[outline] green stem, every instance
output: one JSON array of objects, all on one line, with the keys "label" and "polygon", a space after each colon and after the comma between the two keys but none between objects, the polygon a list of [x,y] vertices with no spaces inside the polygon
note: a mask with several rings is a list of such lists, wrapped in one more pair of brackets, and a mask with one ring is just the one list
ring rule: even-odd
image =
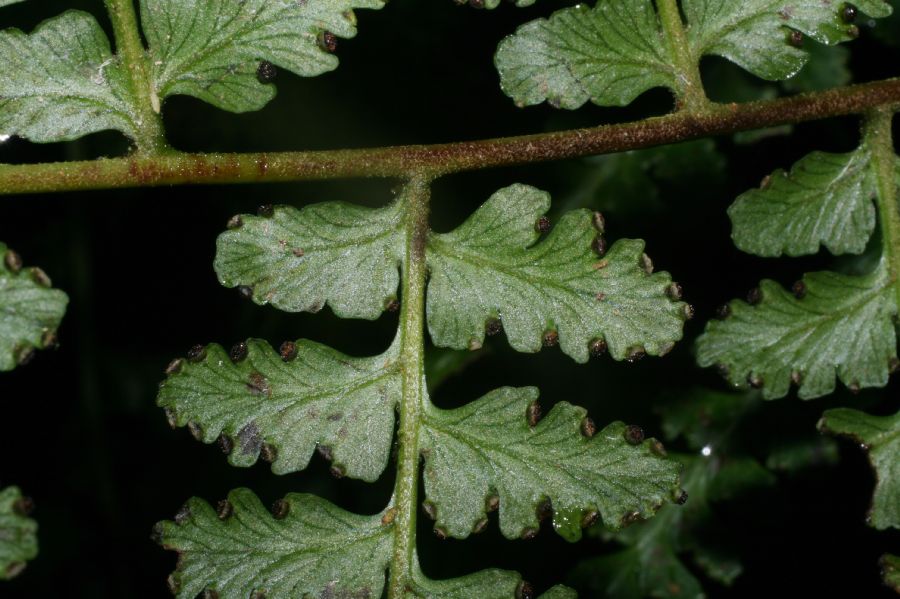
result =
[{"label": "green stem", "polygon": [[879,218],[883,241],[883,256],[891,282],[895,290],[897,306],[900,307],[900,246],[900,203],[898,203],[898,159],[895,152],[892,135],[893,109],[885,108],[868,112],[865,124],[865,138],[870,150],[878,188],[877,200]]},{"label": "green stem", "polygon": [[674,0],[657,0],[657,7],[660,20],[668,45],[669,56],[676,68],[679,88],[677,93],[679,106],[692,113],[699,113],[707,111],[713,106],[706,96],[700,74],[698,62],[691,51],[679,9],[678,3]]},{"label": "green stem", "polygon": [[399,599],[403,597],[414,568],[419,460],[418,436],[422,409],[427,399],[424,370],[424,336],[426,271],[425,248],[428,231],[428,218],[430,194],[430,180],[425,176],[417,175],[412,177],[404,189],[403,198],[406,204],[406,245],[405,258],[402,268],[402,308],[400,318],[401,335],[402,397],[400,408],[398,465],[393,507],[397,510],[394,522],[395,536],[389,583],[388,599]]},{"label": "green stem", "polygon": [[165,151],[168,147],[166,141],[161,117],[159,113],[159,100],[155,94],[148,73],[144,47],[140,37],[138,21],[134,8],[133,0],[104,0],[113,28],[117,53],[126,64],[130,77],[130,86],[134,102],[135,120],[137,127],[137,137],[135,141],[139,154],[153,154]]},{"label": "green stem", "polygon": [[772,100],[721,106],[714,111],[700,113],[682,112],[635,122],[532,135],[445,144],[330,151],[245,154],[170,154],[48,164],[0,165],[0,195],[158,186],[180,184],[223,184],[334,179],[354,177],[408,178],[415,173],[436,177],[453,173],[627,151],[712,136],[862,113],[879,106],[900,105],[900,78],[874,82]]}]

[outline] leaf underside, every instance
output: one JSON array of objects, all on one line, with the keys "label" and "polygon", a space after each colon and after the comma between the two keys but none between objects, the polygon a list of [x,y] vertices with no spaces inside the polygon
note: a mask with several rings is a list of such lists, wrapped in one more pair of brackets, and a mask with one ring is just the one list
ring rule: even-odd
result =
[{"label": "leaf underside", "polygon": [[894,288],[883,264],[874,273],[863,276],[851,276],[829,272],[807,274],[802,281],[803,299],[772,281],[763,280],[759,288],[761,299],[756,306],[737,299],[729,303],[730,315],[723,320],[711,320],[697,342],[697,361],[702,366],[720,365],[727,374],[728,381],[736,387],[762,386],[763,396],[769,400],[787,395],[792,381],[799,385],[798,396],[805,399],[823,396],[834,391],[836,377],[851,388],[882,387],[887,383],[892,363],[897,357],[896,331],[893,319],[897,313]]},{"label": "leaf underside", "polygon": [[226,504],[221,504],[215,509],[203,500],[192,498],[178,514],[175,522],[167,521],[157,525],[155,535],[165,548],[180,552],[178,567],[170,578],[170,585],[179,597],[192,599],[206,590],[216,591],[221,599],[245,599],[258,591],[271,598],[316,596],[380,597],[390,556],[392,527],[382,524],[380,515],[360,516],[349,513],[313,495],[288,494],[277,507],[281,519],[276,519],[249,489],[237,489],[230,493]]},{"label": "leaf underside", "polygon": [[30,35],[14,28],[0,31],[0,134],[21,136],[35,142],[48,142],[72,140],[97,131],[114,129],[134,138],[137,127],[130,92],[127,72],[120,60],[111,53],[109,40],[93,16],[85,12],[70,10],[41,24]]},{"label": "leaf underside", "polygon": [[[713,54],[726,58],[759,77],[769,80],[783,80],[794,76],[808,61],[808,52],[793,46],[789,43],[790,30],[798,31],[820,43],[830,45],[855,39],[854,26],[844,22],[841,16],[843,3],[817,0],[746,0],[739,2],[721,2],[713,0],[683,0],[682,5],[688,24],[688,40],[696,61],[704,55]],[[874,18],[888,17],[892,11],[890,5],[882,0],[859,0],[852,3],[861,11]]]},{"label": "leaf underside", "polygon": [[49,278],[38,268],[21,268],[20,258],[0,242],[0,318],[0,371],[8,371],[29,360],[35,350],[53,346],[55,342],[55,332],[61,321],[69,299],[62,291],[49,288]]},{"label": "leaf underside", "polygon": [[890,416],[873,416],[857,410],[840,408],[826,411],[817,426],[821,431],[850,438],[864,447],[868,452],[870,461],[875,471],[877,481],[868,518],[869,524],[877,529],[900,528],[900,412]]},{"label": "leaf underside", "polygon": [[[372,599],[381,597],[390,560],[394,533],[389,511],[368,517],[351,514],[314,495],[290,494],[273,504],[271,513],[249,489],[237,489],[215,507],[197,498],[189,500],[172,521],[159,522],[154,530],[154,536],[163,547],[179,553],[178,566],[169,579],[170,587],[178,598],[192,599],[205,591],[212,591],[221,599],[320,597]],[[415,562],[406,595],[410,599],[468,599],[475,597],[490,599],[513,599],[522,579],[516,572],[491,569],[450,580],[429,581]],[[574,599],[574,592],[559,585],[542,595],[542,599]]]},{"label": "leaf underside", "polygon": [[413,576],[405,595],[405,599],[468,599],[472,597],[483,597],[487,599],[508,599],[515,596],[516,591],[521,581],[521,577],[515,572],[496,569],[485,570],[454,579],[434,581],[429,579],[423,575],[417,565],[413,571]]},{"label": "leaf underside", "polygon": [[421,431],[421,447],[426,458],[424,476],[427,499],[435,507],[436,525],[452,537],[466,538],[486,517],[490,496],[499,498],[500,529],[507,538],[518,538],[539,528],[538,508],[549,499],[556,531],[571,542],[580,538],[582,526],[600,516],[609,528],[616,529],[630,521],[648,518],[677,495],[680,465],[659,455],[652,439],[633,446],[625,440],[625,425],[614,422],[589,439],[582,432],[587,411],[564,402],[557,404],[534,428],[529,425],[527,413],[539,394],[535,388],[501,388],[466,406],[448,411],[433,408],[427,413]]},{"label": "leaf underside", "polygon": [[229,451],[229,462],[236,466],[251,466],[262,455],[271,462],[275,474],[286,474],[305,469],[317,446],[331,462],[335,473],[374,482],[387,466],[394,426],[394,410],[400,396],[400,377],[396,349],[392,347],[383,355],[370,358],[354,358],[307,340],[296,341],[285,359],[264,341],[252,339],[227,353],[220,345],[209,345],[199,362],[179,361],[159,391],[158,404],[167,409],[173,425],[182,426],[190,424],[206,444],[218,441]]},{"label": "leaf underside", "polygon": [[[556,107],[574,109],[588,101],[605,106],[625,105],[644,92],[655,87],[667,87],[680,94],[681,80],[687,75],[678,70],[672,57],[672,43],[667,39],[651,0],[598,0],[593,8],[581,4],[558,11],[546,19],[539,19],[525,24],[500,44],[495,59],[504,92],[522,107],[547,101]],[[841,19],[842,3],[817,0],[753,0],[738,2],[725,2],[706,0],[683,0],[680,4],[686,20],[688,60],[696,65],[704,55],[720,55],[765,80],[785,80],[797,74],[809,59],[808,51],[790,44],[790,31],[800,32],[823,44],[831,45],[852,40],[859,30]],[[860,0],[855,6],[872,18],[891,15],[891,6],[882,0]]]},{"label": "leaf underside", "polygon": [[21,492],[17,487],[8,487],[0,491],[0,580],[10,580],[22,572],[27,561],[34,559],[38,554],[37,524],[34,520],[22,514],[22,509],[18,506],[22,505],[23,499]]},{"label": "leaf underside", "polygon": [[219,235],[215,267],[221,283],[228,288],[241,286],[252,289],[253,300],[288,312],[317,311],[327,304],[342,318],[377,319],[392,300],[396,299],[403,240],[399,229],[403,221],[402,203],[398,202],[384,208],[374,209],[338,202],[311,205],[299,210],[288,206],[277,206],[270,217],[245,215],[240,217],[240,226]]},{"label": "leaf underside", "polygon": [[765,180],[762,188],[742,194],[729,209],[735,245],[741,250],[764,257],[809,255],[818,252],[820,244],[828,248],[833,254],[862,253],[875,227],[875,207],[873,202],[877,191],[874,173],[870,165],[870,155],[865,147],[847,154],[813,153],[798,162],[789,173],[777,171]]},{"label": "leaf underside", "polygon": [[481,347],[489,321],[499,320],[511,346],[517,351],[536,352],[546,343],[547,333],[556,334],[562,351],[580,363],[587,362],[592,346],[604,345],[615,360],[665,354],[682,335],[686,304],[669,299],[666,292],[672,282],[667,272],[653,273],[641,240],[618,240],[601,258],[592,247],[602,234],[594,225],[594,216],[587,210],[572,211],[563,216],[542,242],[535,225],[550,206],[549,194],[519,183],[497,192],[456,230],[446,234],[434,234],[429,237],[427,256],[431,275],[427,301],[428,327],[435,345],[457,349]]},{"label": "leaf underside", "polygon": [[[355,8],[380,9],[383,0],[258,0],[211,2],[204,0],[141,0],[141,21],[149,47],[146,55],[151,81],[150,99],[157,113],[164,98],[178,94],[191,95],[228,111],[239,112],[262,109],[275,95],[275,88],[261,72],[264,61],[308,78],[336,69],[339,60],[332,53],[337,39],[356,36]],[[69,141],[102,130],[116,130],[135,140],[143,124],[128,69],[119,56],[112,54],[109,38],[92,15],[72,9],[42,23],[30,35],[16,29],[0,30],[0,136],[17,135],[35,142]],[[14,2],[1,0],[0,7]]]},{"label": "leaf underside", "polygon": [[150,47],[149,54],[155,92],[160,99],[177,94],[194,96],[223,109],[235,112],[259,110],[275,96],[275,86],[258,81],[259,63],[264,60],[304,77],[316,76],[337,68],[338,60],[321,41],[323,35],[351,38],[356,35],[356,18],[353,9],[380,9],[384,3],[380,0],[249,0],[238,2],[211,2],[204,0],[141,0],[142,25]]},{"label": "leaf underside", "polygon": [[648,89],[659,86],[674,87],[676,75],[669,62],[656,14],[651,0],[599,0],[593,9],[583,4],[556,12],[548,19],[539,19],[525,24],[500,44],[495,59],[503,91],[522,107],[547,101],[556,107],[575,110],[589,100],[600,105],[625,106]]}]

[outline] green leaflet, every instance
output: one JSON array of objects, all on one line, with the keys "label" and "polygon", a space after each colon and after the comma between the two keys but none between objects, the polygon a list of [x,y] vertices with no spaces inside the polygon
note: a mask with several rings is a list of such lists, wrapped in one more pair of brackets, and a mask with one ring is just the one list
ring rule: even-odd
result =
[{"label": "green leaflet", "polygon": [[291,494],[273,505],[272,514],[249,489],[236,489],[215,510],[203,500],[192,498],[177,515],[176,520],[158,523],[154,533],[161,545],[180,554],[177,568],[170,578],[170,586],[178,598],[192,599],[207,589],[216,592],[219,599],[245,599],[249,597],[380,597],[385,583],[385,571],[390,558],[393,527],[382,523],[382,515],[360,516],[349,513],[313,495]]},{"label": "green leaflet", "polygon": [[209,345],[199,357],[192,351],[195,362],[178,360],[170,368],[171,375],[161,387],[157,404],[167,409],[171,424],[181,426],[190,423],[192,431],[207,443],[218,441],[229,453],[229,463],[238,466],[250,466],[261,456],[271,462],[275,474],[285,474],[305,469],[316,447],[332,462],[333,473],[375,482],[387,465],[394,425],[394,409],[400,395],[400,378],[396,346],[380,356],[369,358],[352,358],[325,346],[305,340],[283,345],[280,356],[263,340],[250,340],[227,352],[219,345]]},{"label": "green leaflet", "polygon": [[13,4],[18,3],[23,1],[25,0],[0,0],[0,8]]},{"label": "green leaflet", "polygon": [[534,105],[546,101],[557,107],[575,110],[590,99],[594,104],[620,106],[627,105],[643,92],[656,86],[675,87],[677,76],[666,51],[666,44],[651,0],[598,0],[593,9],[582,4],[555,12],[549,19],[540,19],[527,23],[500,43],[495,58],[503,91],[520,106]]},{"label": "green leaflet", "polygon": [[25,567],[27,561],[34,559],[38,555],[37,523],[26,515],[30,510],[30,502],[22,496],[21,491],[16,487],[8,487],[0,491],[0,580],[9,580],[20,574]]},{"label": "green leaflet", "polygon": [[[830,45],[855,39],[854,26],[843,21],[841,14],[843,3],[818,0],[746,0],[739,2],[722,2],[718,0],[683,0],[682,7],[689,25],[688,36],[692,52],[697,62],[703,55],[714,54],[727,58],[760,78],[771,80],[782,80],[794,76],[808,61],[808,52],[789,44],[789,30],[798,31],[821,43]],[[872,17],[881,18],[891,14],[891,6],[882,0],[858,0],[852,3],[861,11]]]},{"label": "green leaflet", "polygon": [[[152,80],[151,100],[158,113],[162,99],[175,94],[192,95],[226,110],[238,112],[260,109],[276,95],[274,86],[260,81],[257,73],[262,61],[268,61],[302,76],[314,76],[337,68],[338,60],[331,52],[337,37],[350,38],[356,34],[354,8],[382,8],[383,0],[251,0],[239,2],[211,2],[203,0],[141,0],[142,25],[150,47],[147,57]],[[111,129],[136,139],[141,123],[126,65],[111,52],[109,40],[92,15],[72,10],[44,22],[30,36],[16,29],[0,31],[0,136],[18,135],[38,143],[72,140],[94,132]],[[1,7],[19,0],[0,0]]]},{"label": "green leaflet", "polygon": [[231,222],[235,227],[218,238],[215,269],[222,284],[227,287],[241,286],[252,289],[253,301],[290,312],[318,311],[327,303],[338,317],[376,319],[396,296],[399,279],[398,268],[403,255],[403,202],[397,202],[384,208],[372,209],[339,202],[330,202],[307,206],[300,210],[287,206],[273,207],[271,216],[241,216]]},{"label": "green leaflet", "polygon": [[[274,503],[270,513],[250,489],[236,489],[214,508],[204,501],[196,498],[189,500],[172,521],[159,522],[154,530],[154,537],[164,548],[179,552],[178,567],[168,580],[176,597],[191,599],[206,591],[215,591],[220,599],[311,597],[381,597],[393,543],[393,529],[389,510],[372,516],[361,516],[349,513],[314,495],[292,493]],[[416,564],[413,579],[405,597],[427,599],[512,599],[522,583],[519,574],[493,569],[450,580],[434,581],[425,578]],[[574,592],[558,585],[543,595],[541,599],[574,599]]]},{"label": "green leaflet", "polygon": [[[579,107],[589,100],[598,105],[626,105],[643,92],[658,86],[667,87],[681,94],[683,85],[692,75],[681,71],[678,64],[698,65],[703,56],[713,54],[725,57],[763,79],[784,80],[796,75],[810,58],[808,52],[791,44],[791,30],[802,32],[818,42],[830,45],[853,39],[858,33],[857,27],[842,20],[843,3],[818,0],[750,0],[738,2],[724,2],[720,0],[682,0],[681,7],[686,19],[687,48],[679,51],[677,41],[668,39],[650,0],[597,0],[593,9],[581,4],[558,11],[548,19],[539,19],[525,24],[500,44],[495,59],[503,90],[521,107],[548,101],[556,107],[571,109]],[[853,4],[871,17],[885,17],[891,14],[891,7],[882,0],[861,0]],[[689,56],[675,55],[682,50]]]},{"label": "green leaflet", "polygon": [[0,132],[4,135],[19,135],[37,143],[70,140],[101,130],[114,129],[134,138],[136,127],[127,70],[111,52],[109,40],[92,15],[78,11],[68,11],[41,24],[29,35],[15,29],[0,30]]},{"label": "green leaflet", "polygon": [[452,537],[463,538],[486,525],[486,512],[494,507],[490,498],[498,498],[501,532],[509,538],[526,537],[538,532],[540,508],[548,499],[552,507],[554,527],[561,536],[571,541],[581,538],[581,528],[600,516],[609,528],[616,529],[637,519],[647,518],[678,494],[680,464],[663,458],[657,441],[634,439],[634,446],[626,440],[626,425],[615,422],[589,438],[584,431],[594,432],[584,409],[561,401],[537,424],[533,405],[539,394],[535,388],[501,388],[464,407],[448,411],[429,407],[421,429],[420,442],[426,460],[424,476],[427,499],[437,520],[435,526]]},{"label": "green leaflet", "polygon": [[30,360],[35,349],[51,348],[56,342],[56,331],[66,310],[68,298],[62,291],[50,288],[50,280],[40,268],[22,268],[21,258],[4,244],[0,242],[0,255],[3,259],[0,265],[0,371],[8,371]]},{"label": "green leaflet", "polygon": [[868,451],[870,461],[875,471],[877,481],[868,518],[869,524],[877,529],[900,528],[900,412],[890,416],[873,416],[860,411],[846,408],[826,410],[818,424],[819,431],[849,437]]},{"label": "green leaflet", "polygon": [[812,153],[797,163],[789,173],[779,170],[765,179],[762,188],[743,193],[729,209],[735,245],[743,251],[766,257],[782,255],[797,256],[816,253],[821,243],[834,254],[862,253],[875,227],[875,213],[876,181],[868,148],[862,147],[848,154]]},{"label": "green leaflet", "polygon": [[454,232],[429,236],[427,257],[431,274],[427,302],[428,327],[435,345],[460,349],[481,347],[488,322],[499,318],[511,346],[518,351],[537,352],[545,342],[555,342],[556,332],[563,352],[582,363],[588,360],[591,349],[596,353],[606,347],[616,360],[665,354],[680,337],[689,307],[666,296],[672,281],[667,273],[649,274],[652,265],[643,253],[644,243],[639,240],[618,240],[601,259],[593,248],[602,243],[602,225],[587,209],[567,213],[540,244],[536,224],[550,206],[549,194],[519,183],[498,191]]},{"label": "green leaflet", "polygon": [[413,580],[405,595],[406,599],[468,599],[474,597],[489,599],[509,599],[516,596],[516,591],[522,583],[520,576],[514,572],[495,569],[484,570],[476,573],[454,579],[435,581],[427,579],[416,564]]},{"label": "green leaflet", "polygon": [[261,83],[256,76],[261,61],[266,60],[306,78],[336,69],[339,60],[325,48],[337,37],[350,38],[356,35],[356,18],[352,9],[379,9],[384,5],[382,0],[249,0],[238,2],[212,2],[205,0],[141,0],[142,25],[149,43],[154,92],[160,100],[175,94],[191,95],[229,111],[240,112],[260,109],[275,96],[274,86]]},{"label": "green leaflet", "polygon": [[886,554],[881,557],[880,562],[882,569],[882,575],[885,585],[897,592],[900,593],[900,556]]},{"label": "green leaflet", "polygon": [[799,385],[798,396],[805,399],[827,395],[835,389],[835,376],[852,388],[881,387],[887,383],[891,363],[897,356],[896,330],[892,319],[897,313],[894,287],[883,265],[871,274],[857,277],[828,272],[809,273],[796,288],[802,300],[772,281],[765,280],[760,284],[761,300],[755,306],[736,299],[729,304],[730,316],[723,320],[711,320],[697,342],[697,361],[702,366],[721,365],[727,372],[727,378],[735,387],[762,386],[763,397],[770,399],[782,397],[788,393],[792,380]]}]

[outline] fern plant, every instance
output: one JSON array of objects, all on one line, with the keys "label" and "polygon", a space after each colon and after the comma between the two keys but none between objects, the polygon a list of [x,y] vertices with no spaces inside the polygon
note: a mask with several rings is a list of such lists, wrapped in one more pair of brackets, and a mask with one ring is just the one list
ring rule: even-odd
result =
[{"label": "fern plant", "polygon": [[[900,299],[900,163],[893,149],[891,121],[900,103],[900,80],[888,80],[742,104],[710,101],[700,69],[703,56],[721,56],[765,81],[786,81],[796,76],[811,59],[808,39],[829,47],[859,37],[859,23],[890,16],[892,7],[883,0],[823,4],[819,1],[595,0],[526,23],[501,42],[495,56],[501,88],[520,107],[547,102],[556,109],[630,105],[641,94],[659,86],[674,96],[672,114],[602,127],[428,146],[256,154],[185,154],[169,146],[162,117],[167,99],[186,95],[229,112],[260,111],[275,96],[274,76],[281,70],[310,78],[338,67],[335,49],[358,32],[355,11],[386,8],[382,0],[104,0],[114,35],[112,44],[96,17],[71,9],[26,33],[12,28],[0,32],[0,132],[35,142],[67,142],[98,131],[118,130],[133,146],[127,156],[93,161],[0,165],[0,191],[6,194],[201,183],[246,183],[355,177],[398,179],[398,193],[378,208],[332,201],[303,207],[263,205],[231,219],[218,239],[215,264],[218,281],[241,296],[286,312],[318,312],[327,306],[338,318],[375,320],[387,311],[400,313],[395,339],[377,356],[350,356],[305,338],[283,342],[277,349],[259,338],[225,346],[197,345],[167,367],[157,400],[172,427],[186,427],[197,440],[218,444],[233,466],[249,467],[261,459],[279,476],[306,470],[315,453],[329,462],[332,475],[374,482],[396,463],[394,492],[378,514],[353,514],[316,495],[291,493],[267,507],[251,489],[239,488],[214,505],[196,497],[186,503],[172,521],[159,522],[153,535],[166,548],[180,553],[167,585],[179,597],[535,597],[539,593],[515,571],[486,569],[455,578],[429,579],[417,557],[417,521],[422,511],[438,537],[464,539],[491,526],[490,512],[507,539],[532,539],[548,517],[565,541],[579,541],[584,527],[627,548],[580,568],[590,587],[616,594],[678,596],[703,590],[677,556],[686,552],[717,581],[731,582],[740,569],[714,555],[701,542],[673,536],[676,529],[709,518],[709,505],[730,492],[772,482],[772,474],[748,456],[703,461],[724,446],[729,430],[712,434],[689,405],[664,416],[670,438],[686,436],[691,455],[673,455],[639,427],[616,421],[598,426],[585,409],[561,400],[545,413],[535,387],[500,387],[456,409],[442,409],[430,401],[425,343],[457,352],[482,352],[486,337],[502,333],[514,351],[532,353],[555,346],[579,365],[603,356],[634,363],[645,356],[666,356],[681,338],[694,309],[684,301],[682,288],[646,254],[644,241],[609,240],[603,213],[577,207],[550,222],[551,194],[520,182],[498,189],[464,222],[447,234],[432,231],[431,190],[435,179],[458,172],[626,151],[717,135],[861,114],[865,133],[857,151],[842,155],[814,153],[791,170],[768,176],[760,188],[740,196],[729,211],[738,248],[765,257],[816,253],[821,245],[835,254],[860,254],[878,244],[878,263],[866,273],[814,272],[787,290],[766,280],[743,302],[727,303],[696,344],[700,366],[718,365],[732,387],[757,389],[768,400],[786,395],[793,381],[802,399],[834,392],[836,377],[852,390],[884,386],[897,366],[896,318]],[[878,528],[900,527],[898,416],[869,415],[855,410],[828,410],[819,428],[855,438],[867,446],[879,476],[870,522]],[[10,367],[31,347],[51,344],[4,311],[0,341]],[[65,303],[62,295],[26,297],[28,314],[46,329],[55,329]],[[702,409],[737,416],[756,395],[699,393]],[[622,528],[651,518],[667,504],[682,504],[695,495],[697,511],[671,506],[647,527]],[[896,586],[896,557],[883,558],[887,584]],[[551,599],[576,593],[560,584],[539,595]],[[496,9],[500,0],[470,0],[475,8]]]}]

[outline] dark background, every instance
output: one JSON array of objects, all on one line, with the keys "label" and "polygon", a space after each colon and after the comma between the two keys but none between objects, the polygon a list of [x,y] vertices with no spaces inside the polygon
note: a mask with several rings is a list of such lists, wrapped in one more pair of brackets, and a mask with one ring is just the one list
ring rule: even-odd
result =
[{"label": "dark background", "polygon": [[[149,540],[154,522],[171,517],[192,494],[215,501],[237,486],[253,487],[267,504],[287,491],[313,491],[351,510],[374,514],[387,502],[393,482],[390,470],[377,485],[331,478],[318,456],[307,472],[276,478],[262,463],[250,469],[231,468],[216,447],[196,443],[184,428],[172,432],[154,401],[164,366],[196,343],[219,342],[226,346],[253,335],[274,342],[306,336],[357,356],[383,351],[393,336],[397,316],[388,314],[377,321],[340,321],[330,313],[291,315],[253,305],[218,285],[212,267],[215,240],[230,216],[266,203],[302,204],[335,199],[376,204],[388,201],[393,181],[355,181],[114,191],[1,198],[0,237],[31,265],[41,265],[71,299],[58,351],[41,353],[31,365],[0,376],[0,483],[19,485],[36,500],[42,552],[21,577],[0,587],[2,597],[163,597],[176,558]],[[382,12],[358,11],[360,36],[340,43],[341,69],[312,80],[281,73],[278,98],[260,113],[233,116],[186,97],[168,100],[164,113],[172,145],[184,151],[266,151],[343,148],[457,141],[636,119],[671,109],[668,92],[650,91],[625,110],[588,107],[566,114],[544,106],[520,110],[501,92],[491,58],[498,42],[519,24],[559,7],[559,1],[525,10],[478,11],[443,0],[393,0]],[[804,259],[764,260],[741,254],[731,245],[726,206],[775,168],[788,166],[813,149],[843,151],[856,147],[859,125],[855,117],[797,126],[792,135],[770,135],[749,146],[725,137],[714,141],[727,160],[720,174],[699,167],[666,177],[644,168],[636,191],[618,181],[581,194],[580,203],[605,210],[610,237],[643,237],[658,268],[672,272],[696,308],[697,318],[687,325],[687,337],[667,359],[648,359],[633,365],[602,359],[580,367],[554,348],[533,356],[511,353],[502,335],[491,339],[477,361],[433,393],[439,405],[463,404],[501,385],[538,385],[546,407],[562,399],[587,407],[598,424],[618,420],[642,424],[649,434],[662,436],[654,406],[693,385],[726,386],[714,373],[694,366],[691,345],[717,306],[768,277],[789,284],[807,270],[830,267],[828,254]],[[864,519],[874,481],[862,451],[842,442],[840,463],[780,475],[776,485],[717,507],[723,532],[736,540],[746,571],[730,590],[706,580],[710,596],[757,596],[768,593],[864,597],[892,596],[880,583],[877,559],[883,552],[900,550],[900,534],[867,528]],[[569,545],[546,528],[533,542],[504,541],[495,527],[466,541],[437,541],[424,523],[418,541],[426,574],[439,579],[493,565],[518,570],[540,590],[562,581],[578,560],[616,548],[595,539]],[[455,175],[435,185],[433,216],[435,229],[449,230],[499,187],[522,181],[549,190],[558,201],[576,196],[596,165],[575,161]],[[896,377],[889,388],[802,402],[793,397],[762,405],[743,433],[745,450],[763,460],[770,441],[815,435],[815,423],[825,408],[847,405],[887,414],[899,408]],[[0,146],[1,162],[54,161],[120,155],[128,147],[118,134],[103,133],[73,143],[36,146],[15,139]],[[862,38],[852,45],[852,68],[857,82],[896,75],[900,51],[878,42],[864,25]],[[0,12],[3,24],[30,30],[41,20],[72,6],[92,11],[106,24],[101,1],[29,2]],[[715,59],[704,62],[705,79],[720,100],[739,96],[758,83],[733,84],[737,71]],[[658,198],[647,197],[641,185],[657,186]]]}]

